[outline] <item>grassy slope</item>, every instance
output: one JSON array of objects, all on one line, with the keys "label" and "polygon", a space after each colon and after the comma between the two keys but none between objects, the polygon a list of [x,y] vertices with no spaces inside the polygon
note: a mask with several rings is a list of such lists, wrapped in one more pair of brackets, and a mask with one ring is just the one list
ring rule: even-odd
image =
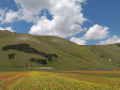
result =
[{"label": "grassy slope", "polygon": [[[88,49],[86,48],[90,47],[90,49],[93,47],[97,52],[98,48],[94,48],[98,46],[87,46],[78,45],[66,39],[60,38],[61,37],[49,36],[42,36],[30,35],[26,34],[14,33],[7,31],[0,31],[0,66],[0,70],[12,70],[13,67],[14,69],[14,70],[19,68],[19,70],[24,70],[26,64],[31,65],[34,67],[41,67],[39,66],[46,67],[53,67],[54,69],[65,70],[77,70],[85,68],[102,67],[100,66],[107,67],[113,67],[117,68],[118,66],[116,65],[112,65],[116,62],[113,62],[113,59],[111,62],[106,59],[107,58],[102,58],[99,56],[94,52]],[[29,54],[15,50],[3,51],[1,50],[3,46],[5,46],[9,44],[18,44],[20,43],[27,43],[31,46],[30,47],[37,49],[38,51],[42,51],[44,52],[53,54],[53,53],[58,55],[58,58],[53,58],[52,62],[48,62],[48,64],[47,65],[43,65],[31,62],[29,62],[30,58],[45,58],[38,55],[33,54]],[[9,53],[10,54],[12,53],[16,53],[14,60],[11,60],[7,59]],[[106,55],[112,55],[113,53],[119,58],[119,55],[120,50],[118,51],[111,52],[111,54],[107,54],[109,53],[109,51],[104,54]],[[109,48],[111,49],[111,46],[107,45],[109,46],[105,46],[105,48],[107,47],[106,51],[110,49]],[[101,51],[102,46],[99,47],[101,47],[99,51],[100,54],[104,53]],[[20,39],[21,38],[27,38],[30,40],[28,40]],[[118,61],[120,61],[118,58],[117,62]]]},{"label": "grassy slope", "polygon": [[[111,44],[107,45],[89,45],[83,46],[90,50],[94,53],[100,57],[104,59],[106,59],[106,61],[108,61],[114,64],[115,66],[120,67],[120,47],[116,44]],[[111,61],[108,60],[112,59],[111,60]]]}]

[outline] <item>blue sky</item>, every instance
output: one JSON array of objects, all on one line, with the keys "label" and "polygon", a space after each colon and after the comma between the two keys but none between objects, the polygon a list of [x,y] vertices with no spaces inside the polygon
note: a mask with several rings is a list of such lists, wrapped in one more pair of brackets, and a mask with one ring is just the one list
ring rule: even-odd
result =
[{"label": "blue sky", "polygon": [[101,44],[99,45],[118,43],[120,42],[120,34],[119,36],[120,30],[120,5],[120,0],[1,0],[0,3],[0,30],[8,30],[14,32],[29,34],[38,35],[47,35],[58,36],[64,38],[65,38],[80,45],[92,45]]}]

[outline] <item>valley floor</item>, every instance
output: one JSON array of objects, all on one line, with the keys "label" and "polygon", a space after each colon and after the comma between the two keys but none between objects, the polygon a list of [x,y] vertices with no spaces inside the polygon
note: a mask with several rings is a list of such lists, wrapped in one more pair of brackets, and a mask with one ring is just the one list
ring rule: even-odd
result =
[{"label": "valley floor", "polygon": [[120,90],[120,71],[98,71],[92,70],[90,71],[60,71],[52,72],[38,71],[34,71],[16,72],[0,72],[0,90]]}]

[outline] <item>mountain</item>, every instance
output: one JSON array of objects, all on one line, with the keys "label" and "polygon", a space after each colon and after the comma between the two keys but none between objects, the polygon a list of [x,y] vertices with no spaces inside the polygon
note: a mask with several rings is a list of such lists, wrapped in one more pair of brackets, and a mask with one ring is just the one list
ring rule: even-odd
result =
[{"label": "mountain", "polygon": [[[26,34],[17,33],[6,31],[0,31],[0,71],[9,70],[21,70],[21,71],[27,68],[33,69],[39,67],[48,67],[59,70],[72,70],[89,69],[93,69],[99,67],[119,68],[120,68],[120,44],[102,45],[79,45],[66,39],[60,37],[52,36],[41,36]],[[16,46],[21,44],[26,44],[30,46],[26,49],[25,50],[23,46],[20,50],[15,49],[3,50],[2,51],[3,47],[5,47],[14,45]],[[30,50],[33,50],[39,53],[43,52],[46,54],[44,55],[52,54],[50,55],[54,54],[57,55],[57,58],[52,56],[52,60],[50,62],[46,56],[35,53],[34,53]],[[41,59],[43,60],[47,60],[46,63],[48,64],[43,64],[29,61],[33,58],[36,58],[36,61]],[[12,53],[16,54],[14,55],[14,59],[10,59],[8,58],[10,54],[14,54]],[[30,53],[28,53],[27,49],[28,49]]]}]

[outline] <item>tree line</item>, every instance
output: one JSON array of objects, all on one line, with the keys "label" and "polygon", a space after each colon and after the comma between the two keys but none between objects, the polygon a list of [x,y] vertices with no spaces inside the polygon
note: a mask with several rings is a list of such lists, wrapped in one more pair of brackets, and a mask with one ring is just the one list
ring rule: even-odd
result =
[{"label": "tree line", "polygon": [[39,63],[45,65],[47,64],[47,61],[46,63],[47,59],[40,59],[36,58],[32,58],[28,61],[33,62]]},{"label": "tree line", "polygon": [[[2,50],[5,51],[12,49],[12,50],[16,50],[21,51],[27,53],[31,53],[39,55],[44,57],[48,59],[49,62],[51,62],[54,56],[55,58],[59,57],[55,54],[47,54],[43,52],[40,52],[34,48],[31,48],[28,44],[24,43],[21,44],[15,44],[11,45],[3,46]],[[13,55],[9,56],[13,58]]]}]

